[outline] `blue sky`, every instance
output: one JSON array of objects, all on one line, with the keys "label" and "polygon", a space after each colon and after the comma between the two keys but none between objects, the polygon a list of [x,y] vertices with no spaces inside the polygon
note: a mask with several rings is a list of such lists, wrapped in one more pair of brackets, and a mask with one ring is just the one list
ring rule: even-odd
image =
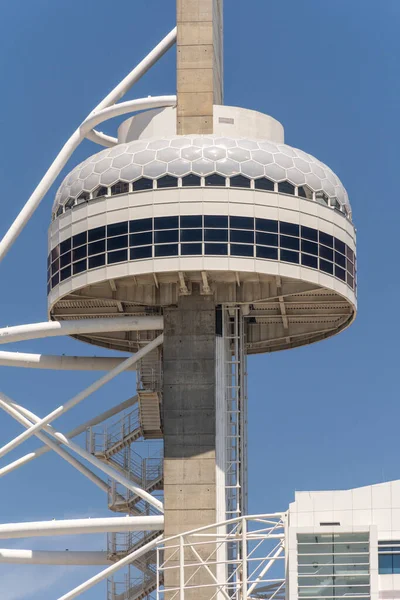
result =
[{"label": "blue sky", "polygon": [[[398,33],[400,10],[399,0],[282,0],[276,3],[271,0],[225,0],[225,103],[255,109],[272,115],[284,124],[287,144],[302,148],[328,164],[341,178],[348,191],[358,232],[359,315],[351,328],[335,338],[302,349],[249,358],[249,511],[256,513],[285,509],[296,490],[346,488],[399,478],[398,451],[398,338],[397,301],[400,291],[398,275],[398,155],[399,121],[398,116],[400,39]],[[102,0],[16,0],[0,3],[2,29],[0,38],[1,116],[0,164],[2,187],[0,235],[4,234],[63,143],[85,116],[124,75],[175,25],[175,0],[110,1]],[[106,515],[106,497],[58,457],[50,453],[0,481],[0,522]],[[61,176],[1,266],[1,326],[46,320],[46,277],[47,231],[54,194]],[[97,378],[96,374],[41,372],[1,368],[1,390],[42,416]],[[53,600],[97,570],[0,566],[0,599],[8,600]],[[131,395],[135,387],[134,376],[126,374],[56,422],[62,432]],[[129,97],[175,93],[175,57],[173,49],[130,93]],[[104,548],[105,539],[90,538],[1,541],[3,547],[73,549]],[[93,348],[72,340],[62,338],[13,345],[17,351],[91,355]],[[22,431],[8,416],[0,419],[1,444]],[[63,175],[98,148],[86,141],[73,156]],[[8,462],[38,445],[30,441],[2,460]],[[82,596],[86,600],[106,598],[104,584]],[[115,123],[103,128],[113,134]],[[378,236],[383,240],[378,253]]]}]

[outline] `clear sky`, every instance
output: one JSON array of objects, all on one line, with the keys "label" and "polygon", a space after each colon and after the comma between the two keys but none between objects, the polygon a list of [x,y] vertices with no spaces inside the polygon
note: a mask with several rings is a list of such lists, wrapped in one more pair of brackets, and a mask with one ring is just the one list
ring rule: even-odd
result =
[{"label": "clear sky", "polygon": [[[398,439],[399,423],[398,299],[400,294],[397,247],[400,213],[398,198],[399,108],[400,8],[399,0],[225,0],[225,103],[255,109],[272,115],[284,124],[287,143],[315,155],[337,173],[348,190],[358,233],[359,314],[351,328],[335,338],[308,347],[249,359],[249,512],[257,513],[286,509],[296,490],[346,488],[400,478]],[[0,98],[1,236],[6,230],[69,135],[107,92],[175,25],[175,0],[15,0],[1,2],[0,71],[2,92]],[[0,522],[106,515],[106,497],[58,457],[49,454],[0,480]],[[47,231],[54,194],[63,176],[85,157],[99,150],[89,141],[78,150],[1,266],[1,326],[46,320],[46,279]],[[44,372],[1,368],[1,391],[43,416],[94,380],[97,374]],[[0,600],[54,600],[98,569],[7,566],[0,567]],[[134,376],[126,374],[56,422],[63,432],[135,393]],[[175,93],[175,54],[173,50],[131,91],[129,97]],[[105,548],[104,537],[72,539],[1,541],[3,547],[70,549]],[[12,349],[30,352],[92,354],[94,348],[62,338],[15,345]],[[0,439],[3,444],[22,429],[5,415],[0,418]],[[82,596],[86,600],[107,599],[104,584]],[[4,464],[37,446],[32,440],[3,459]],[[102,129],[113,134],[113,123]]]}]

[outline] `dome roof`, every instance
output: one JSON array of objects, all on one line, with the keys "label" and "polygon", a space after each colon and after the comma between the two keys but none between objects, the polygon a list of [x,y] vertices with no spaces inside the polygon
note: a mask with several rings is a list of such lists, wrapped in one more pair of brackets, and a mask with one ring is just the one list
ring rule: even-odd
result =
[{"label": "dome roof", "polygon": [[288,181],[297,186],[305,185],[315,192],[322,191],[330,198],[336,198],[341,206],[345,208],[346,213],[351,214],[351,209],[346,190],[331,169],[317,159],[301,150],[279,143],[241,138],[220,137],[215,135],[191,135],[159,139],[139,140],[118,145],[110,149],[106,149],[90,157],[78,166],[65,178],[57,192],[53,206],[53,214],[70,199],[75,199],[83,192],[91,193],[99,186],[111,186],[120,181],[130,182],[144,176],[154,180],[167,174],[179,177],[192,173],[203,176],[216,172],[227,177],[233,176],[240,173],[250,178],[266,177],[275,182]]}]

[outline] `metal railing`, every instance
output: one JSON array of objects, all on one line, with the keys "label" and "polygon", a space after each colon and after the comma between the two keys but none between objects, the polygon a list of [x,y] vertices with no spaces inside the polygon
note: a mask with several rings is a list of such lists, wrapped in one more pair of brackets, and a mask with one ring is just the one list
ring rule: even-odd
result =
[{"label": "metal railing", "polygon": [[[203,600],[252,600],[256,598],[267,598],[271,600],[282,600],[284,596],[285,581],[284,546],[286,512],[242,517],[205,527],[165,539],[157,546],[157,600],[191,600],[197,596]],[[233,558],[229,558],[227,548],[234,546],[236,550]]]},{"label": "metal railing", "polygon": [[96,455],[104,455],[108,453],[112,453],[113,449],[117,450],[120,445],[128,444],[134,432],[140,433],[140,417],[138,403],[133,408],[133,409],[126,413],[117,421],[107,425],[95,428],[93,427],[89,428],[86,433],[86,443],[87,451]]},{"label": "metal railing", "polygon": [[126,573],[121,578],[112,578],[107,581],[107,600],[132,600],[156,597],[152,593],[156,591],[157,583],[157,578],[153,575],[140,575],[134,567],[129,567]]}]

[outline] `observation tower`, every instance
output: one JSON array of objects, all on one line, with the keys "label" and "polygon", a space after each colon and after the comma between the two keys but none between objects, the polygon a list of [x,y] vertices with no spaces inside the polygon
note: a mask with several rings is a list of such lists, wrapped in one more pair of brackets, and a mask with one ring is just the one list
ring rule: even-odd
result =
[{"label": "observation tower", "polygon": [[[108,600],[136,600],[147,598],[190,600],[284,598],[286,575],[267,580],[267,573],[283,555],[287,512],[253,518],[247,516],[247,428],[246,355],[292,349],[328,338],[350,326],[356,315],[355,233],[347,191],[331,169],[308,153],[285,144],[283,126],[271,116],[248,109],[223,104],[223,0],[177,0],[177,27],[96,107],[68,141],[1,242],[0,257],[4,256],[78,145],[86,136],[104,148],[67,173],[55,196],[48,236],[47,282],[49,322],[0,329],[0,343],[65,334],[91,344],[127,353],[126,359],[45,356],[0,352],[0,364],[32,368],[107,371],[99,380],[42,419],[1,394],[0,406],[25,427],[24,433],[0,448],[0,457],[35,434],[46,446],[0,469],[1,476],[52,449],[103,490],[113,518],[0,526],[12,538],[20,532],[87,533],[102,531],[108,534],[108,553],[76,552],[42,553],[42,561],[52,564],[105,564],[101,573],[63,596],[61,600],[77,597],[103,579],[108,579]],[[136,389],[132,374],[132,397],[65,435],[49,424],[125,370],[136,370]],[[117,103],[123,95],[176,41],[177,49],[177,94]],[[137,112],[120,125],[115,139],[95,129],[108,118]],[[260,537],[274,544],[264,556],[251,549]],[[71,440],[86,431],[86,448]],[[262,561],[255,575],[248,557]]]}]

